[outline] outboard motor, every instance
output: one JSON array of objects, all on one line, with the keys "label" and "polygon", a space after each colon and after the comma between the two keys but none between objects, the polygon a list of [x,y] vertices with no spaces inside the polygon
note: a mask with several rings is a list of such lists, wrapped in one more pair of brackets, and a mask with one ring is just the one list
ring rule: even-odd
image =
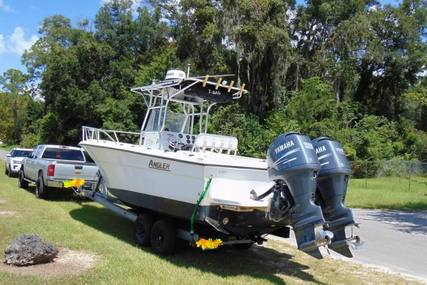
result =
[{"label": "outboard motor", "polygon": [[320,207],[314,204],[314,196],[316,188],[316,177],[320,167],[318,159],[310,139],[306,136],[296,133],[287,133],[279,136],[273,141],[268,150],[268,173],[270,178],[277,183],[271,190],[274,196],[271,200],[267,218],[276,222],[286,217],[290,217],[291,223],[295,232],[298,248],[316,257],[321,257],[318,247],[329,244],[333,236],[331,232],[322,230],[325,222]]},{"label": "outboard motor", "polygon": [[353,216],[352,211],[344,205],[349,177],[351,170],[341,144],[328,138],[320,137],[312,141],[314,147],[321,166],[317,179],[316,202],[321,206],[324,217],[328,225],[327,229],[333,232],[334,236],[329,248],[345,256],[349,257],[353,256],[348,246],[352,243],[356,246],[361,243],[358,237],[352,238],[346,238],[345,230],[346,226],[356,225]]}]

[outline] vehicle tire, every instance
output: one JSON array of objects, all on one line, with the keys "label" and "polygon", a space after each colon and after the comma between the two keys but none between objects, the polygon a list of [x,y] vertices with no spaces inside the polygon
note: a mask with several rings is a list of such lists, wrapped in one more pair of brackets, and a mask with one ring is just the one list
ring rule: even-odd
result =
[{"label": "vehicle tire", "polygon": [[24,189],[28,189],[28,183],[25,179],[23,170],[20,170],[18,174],[18,187]]},{"label": "vehicle tire", "polygon": [[251,248],[252,247],[254,243],[241,243],[239,244],[234,244],[232,245],[234,249],[239,250],[247,250]]},{"label": "vehicle tire", "polygon": [[149,214],[141,214],[143,215],[138,215],[138,216],[135,222],[134,229],[134,239],[135,243],[139,246],[149,246],[150,244],[151,235],[151,230],[153,223],[153,217]]},{"label": "vehicle tire", "polygon": [[159,220],[152,225],[150,239],[151,246],[154,252],[160,255],[166,256],[171,254],[174,252],[176,243],[176,230],[173,224],[166,220]]},{"label": "vehicle tire", "polygon": [[36,187],[35,194],[37,198],[44,199],[48,200],[48,188],[44,183],[43,177],[44,176],[40,175],[37,180],[36,183]]},{"label": "vehicle tire", "polygon": [[10,177],[10,173],[9,169],[7,165],[5,165],[5,175],[6,175]]},{"label": "vehicle tire", "polygon": [[8,177],[12,177],[13,175],[13,173],[12,173],[10,165],[8,165],[7,170],[7,175]]}]

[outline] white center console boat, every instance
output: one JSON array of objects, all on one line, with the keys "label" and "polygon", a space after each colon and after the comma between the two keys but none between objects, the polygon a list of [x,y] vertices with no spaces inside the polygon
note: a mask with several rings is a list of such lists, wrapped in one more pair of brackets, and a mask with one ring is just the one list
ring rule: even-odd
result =
[{"label": "white center console boat", "polygon": [[319,246],[327,246],[347,256],[352,256],[349,247],[359,242],[357,237],[345,237],[345,227],[355,225],[351,211],[343,205],[350,171],[346,158],[339,143],[325,138],[320,138],[312,142],[308,137],[295,133],[282,134],[271,144],[267,160],[238,156],[238,141],[236,137],[208,133],[209,110],[216,104],[229,103],[242,97],[247,93],[243,85],[235,86],[234,81],[224,82],[225,75],[192,77],[180,70],[169,70],[164,81],[130,89],[143,96],[147,109],[140,131],[130,132],[83,127],[83,137],[80,144],[92,157],[100,169],[100,179],[97,191],[116,204],[125,205],[136,217],[135,241],[142,245],[152,245],[155,251],[164,254],[171,254],[170,235],[179,237],[194,243],[201,238],[219,238],[223,244],[234,244],[242,247],[265,241],[264,236],[270,233],[289,238],[289,229],[293,227],[299,248],[314,256],[320,257]]}]

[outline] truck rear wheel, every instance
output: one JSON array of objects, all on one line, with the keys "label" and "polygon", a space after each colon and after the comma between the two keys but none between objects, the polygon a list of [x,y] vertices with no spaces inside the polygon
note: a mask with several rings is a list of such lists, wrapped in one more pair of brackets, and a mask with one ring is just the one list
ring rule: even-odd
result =
[{"label": "truck rear wheel", "polygon": [[35,194],[37,198],[44,199],[48,200],[48,188],[44,183],[43,176],[39,176],[36,182],[36,187]]},{"label": "truck rear wheel", "polygon": [[176,243],[176,229],[172,223],[166,220],[159,220],[152,225],[151,232],[151,245],[154,252],[160,255],[166,256],[171,254],[174,252]]},{"label": "truck rear wheel", "polygon": [[149,214],[143,214],[138,216],[135,222],[134,229],[134,237],[135,243],[139,246],[149,246],[150,244],[151,234],[151,230],[153,223],[153,217]]},{"label": "truck rear wheel", "polygon": [[20,170],[18,174],[18,187],[24,189],[28,189],[28,183],[25,179],[23,170]]}]

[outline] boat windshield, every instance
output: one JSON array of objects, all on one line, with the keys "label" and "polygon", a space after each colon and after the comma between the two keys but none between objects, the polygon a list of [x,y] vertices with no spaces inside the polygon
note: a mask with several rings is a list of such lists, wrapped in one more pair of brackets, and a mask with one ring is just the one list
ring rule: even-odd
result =
[{"label": "boat windshield", "polygon": [[[190,125],[186,115],[182,113],[177,113],[172,111],[168,109],[167,112],[166,119],[164,123],[163,131],[179,132],[183,132],[188,133],[190,129]],[[164,113],[165,115],[164,108],[154,108],[149,111],[150,112],[148,120],[146,125],[143,131],[160,131],[162,127],[163,119]]]},{"label": "boat windshield", "polygon": [[189,125],[186,121],[187,116],[185,114],[172,112],[173,111],[168,110],[165,122],[165,126],[164,129],[165,131],[180,132],[189,133]]}]

